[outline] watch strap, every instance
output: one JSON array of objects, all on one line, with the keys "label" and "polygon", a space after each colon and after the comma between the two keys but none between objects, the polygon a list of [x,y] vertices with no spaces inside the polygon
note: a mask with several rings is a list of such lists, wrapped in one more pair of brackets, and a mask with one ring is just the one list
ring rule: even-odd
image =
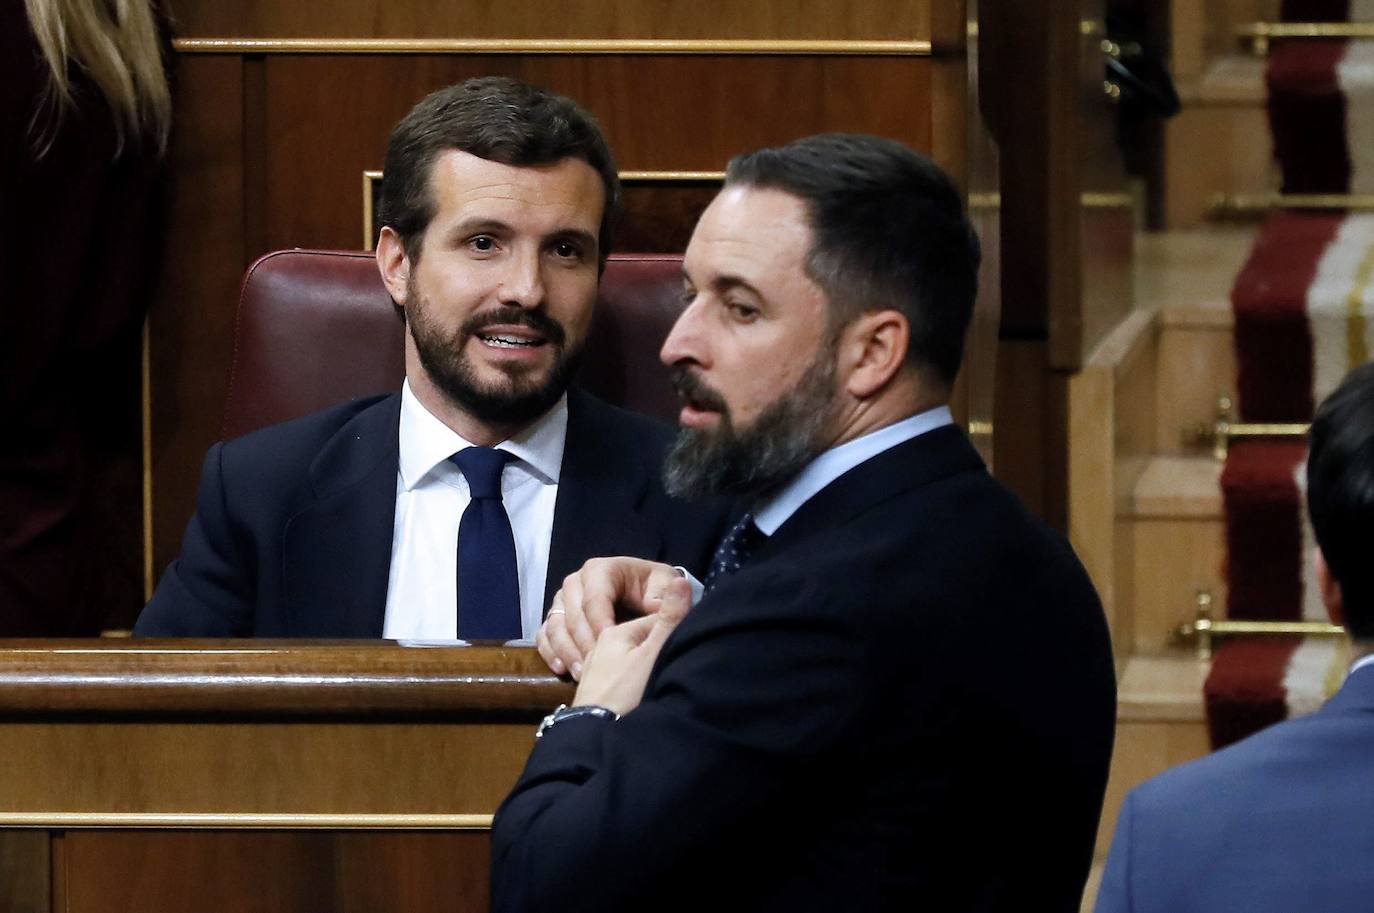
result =
[{"label": "watch strap", "polygon": [[614,722],[620,718],[619,714],[603,706],[597,705],[583,705],[569,706],[561,703],[554,711],[544,717],[536,731],[535,738],[539,739],[551,728],[561,722],[581,717],[592,717]]}]

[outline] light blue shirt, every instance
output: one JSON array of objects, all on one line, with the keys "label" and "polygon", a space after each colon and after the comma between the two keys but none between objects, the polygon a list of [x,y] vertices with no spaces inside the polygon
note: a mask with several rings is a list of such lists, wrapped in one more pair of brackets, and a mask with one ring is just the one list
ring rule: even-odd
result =
[{"label": "light blue shirt", "polygon": [[829,449],[813,460],[788,484],[759,503],[753,512],[755,524],[764,535],[772,535],[804,504],[844,473],[885,451],[925,433],[953,423],[953,418],[948,406],[941,406],[920,413]]},{"label": "light blue shirt", "polygon": [[[954,423],[948,406],[940,406],[918,414],[827,450],[813,460],[788,484],[756,505],[753,514],[755,524],[766,536],[771,536],[804,504],[844,473],[883,452],[920,435]],[[704,585],[682,567],[677,567],[678,572],[689,581],[692,589],[692,606],[696,605],[704,596]]]}]

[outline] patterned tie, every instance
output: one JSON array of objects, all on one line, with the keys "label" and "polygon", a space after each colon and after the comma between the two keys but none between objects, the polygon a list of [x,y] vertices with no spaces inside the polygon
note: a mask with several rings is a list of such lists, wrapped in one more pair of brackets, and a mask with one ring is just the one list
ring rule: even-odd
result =
[{"label": "patterned tie", "polygon": [[520,638],[522,634],[519,587],[513,534],[509,518],[502,502],[501,474],[511,454],[491,448],[468,447],[449,458],[462,472],[469,485],[471,500],[460,520],[457,553],[457,637],[463,640],[493,640],[506,641]]},{"label": "patterned tie", "polygon": [[726,576],[735,572],[768,537],[755,524],[752,514],[746,513],[729,531],[723,539],[715,552],[704,586],[707,593]]}]

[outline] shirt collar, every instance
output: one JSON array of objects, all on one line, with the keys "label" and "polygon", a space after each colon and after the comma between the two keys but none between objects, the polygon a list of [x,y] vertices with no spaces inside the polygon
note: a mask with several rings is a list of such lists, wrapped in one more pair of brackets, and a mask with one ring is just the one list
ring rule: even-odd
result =
[{"label": "shirt collar", "polygon": [[1362,657],[1351,665],[1347,674],[1351,674],[1363,668],[1370,666],[1374,666],[1374,652]]},{"label": "shirt collar", "polygon": [[[429,411],[414,394],[407,381],[403,384],[399,426],[399,464],[402,487],[408,491],[416,487],[438,467],[446,465],[450,455],[473,445],[447,426]],[[565,393],[552,408],[514,436],[498,445],[499,449],[509,452],[532,474],[546,483],[557,484],[560,474],[568,420],[567,398]]]},{"label": "shirt collar", "polygon": [[844,473],[882,452],[925,433],[953,423],[953,418],[948,406],[938,406],[829,449],[813,460],[786,486],[761,501],[754,512],[755,525],[766,535],[772,535],[807,501]]}]

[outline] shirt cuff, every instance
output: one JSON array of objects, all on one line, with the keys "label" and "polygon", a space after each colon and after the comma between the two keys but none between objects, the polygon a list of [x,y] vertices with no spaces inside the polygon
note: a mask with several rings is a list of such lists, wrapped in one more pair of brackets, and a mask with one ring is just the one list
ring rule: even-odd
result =
[{"label": "shirt cuff", "polygon": [[694,609],[704,596],[705,590],[704,585],[688,571],[684,567],[678,566],[673,567],[679,574],[687,580],[691,588],[691,605]]}]

